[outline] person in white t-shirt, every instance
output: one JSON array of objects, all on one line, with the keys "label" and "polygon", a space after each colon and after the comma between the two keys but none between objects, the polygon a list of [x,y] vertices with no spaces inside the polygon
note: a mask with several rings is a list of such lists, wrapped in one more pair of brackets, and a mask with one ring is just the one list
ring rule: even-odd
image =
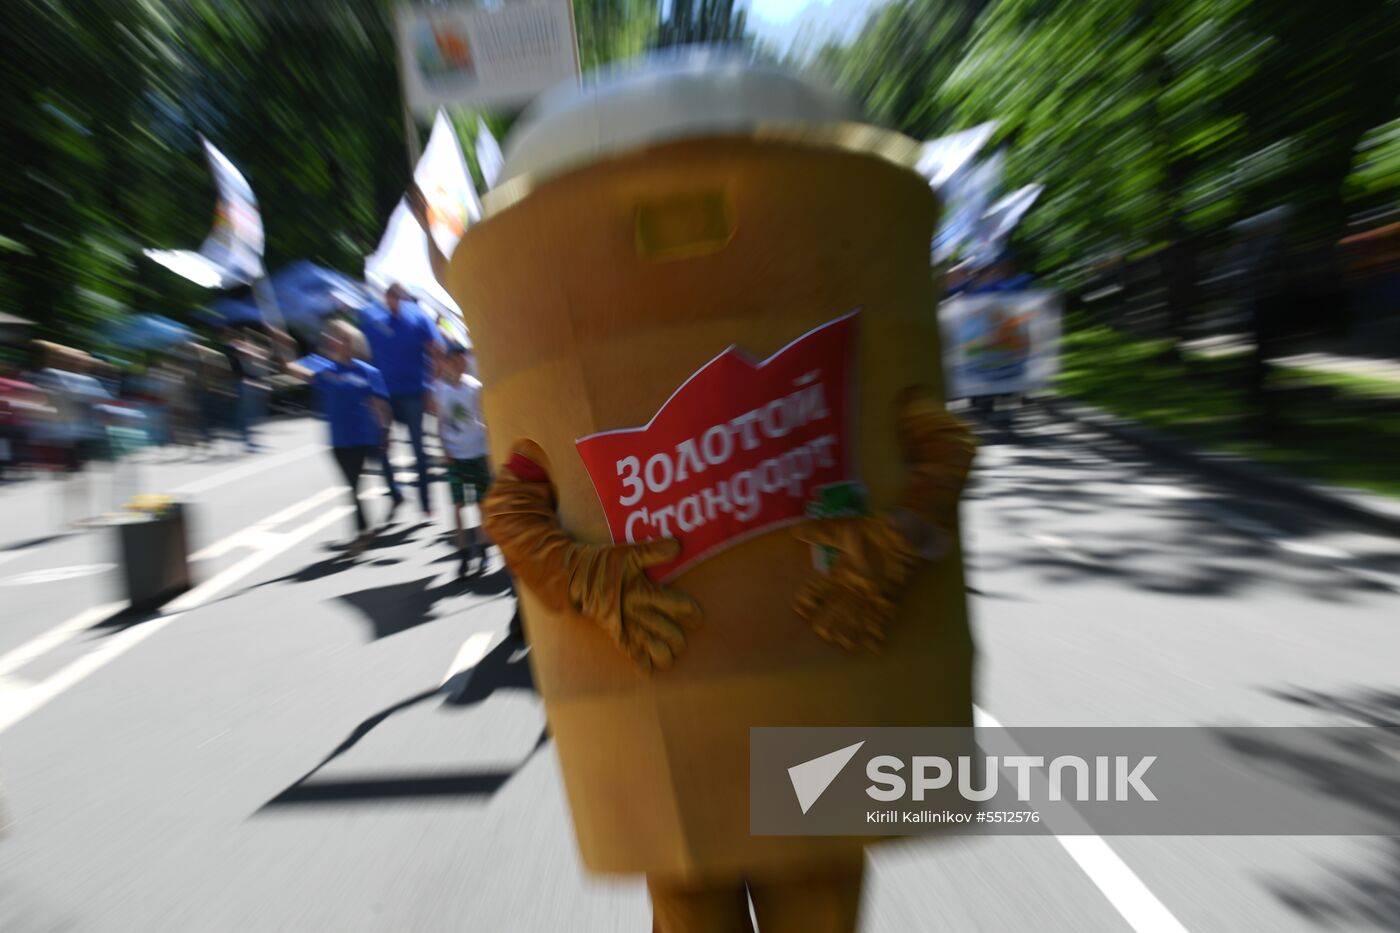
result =
[{"label": "person in white t-shirt", "polygon": [[456,543],[462,554],[460,574],[467,576],[474,557],[478,562],[476,573],[484,572],[486,565],[486,549],[480,526],[465,527],[463,517],[467,488],[473,492],[473,504],[478,504],[484,499],[490,484],[485,428],[481,417],[480,402],[481,383],[469,371],[470,351],[459,345],[452,345],[446,351],[442,366],[442,378],[434,385],[440,439],[447,462],[447,475],[451,492],[456,531]]}]

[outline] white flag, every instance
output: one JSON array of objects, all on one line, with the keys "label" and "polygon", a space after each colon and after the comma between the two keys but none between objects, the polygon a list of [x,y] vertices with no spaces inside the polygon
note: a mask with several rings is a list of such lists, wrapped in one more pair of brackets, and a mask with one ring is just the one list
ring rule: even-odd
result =
[{"label": "white flag", "polygon": [[982,218],[991,201],[992,193],[1000,186],[1003,169],[1004,154],[998,150],[985,159],[957,172],[943,188],[943,199],[946,206],[934,238],[933,256],[936,262],[943,262],[958,254],[975,241],[981,228]]},{"label": "white flag", "polygon": [[381,290],[396,282],[416,293],[426,295],[460,317],[460,312],[452,299],[437,281],[429,259],[427,237],[411,212],[406,202],[401,199],[391,216],[384,235],[376,251],[365,259],[365,280]]},{"label": "white flag", "polygon": [[429,228],[434,241],[443,255],[449,258],[469,224],[480,218],[481,208],[457,135],[445,113],[439,110],[435,118],[429,140],[414,171],[414,179],[424,194],[427,201]]},{"label": "white flag", "polygon": [[917,170],[927,178],[936,191],[941,189],[967,168],[997,128],[998,123],[994,121],[981,124],[964,131],[923,143]]},{"label": "white flag", "polygon": [[217,198],[213,228],[198,251],[145,249],[146,255],[180,275],[206,287],[226,288],[255,281],[263,276],[264,230],[256,199],[246,179],[232,162],[206,139],[200,136],[216,184]]},{"label": "white flag", "polygon": [[264,230],[255,196],[245,178],[228,158],[207,140],[201,137],[218,192],[214,224],[200,251],[206,258],[226,269],[242,281],[251,282],[263,275]]},{"label": "white flag", "polygon": [[494,187],[504,162],[502,151],[497,141],[483,120],[479,116],[477,137],[475,143],[475,151],[478,165],[481,171],[484,183],[488,190]]},{"label": "white flag", "polygon": [[1005,196],[986,210],[982,216],[980,238],[983,243],[983,249],[989,251],[1011,234],[1022,218],[1036,202],[1045,187],[1040,184],[1031,184],[1018,189]]}]

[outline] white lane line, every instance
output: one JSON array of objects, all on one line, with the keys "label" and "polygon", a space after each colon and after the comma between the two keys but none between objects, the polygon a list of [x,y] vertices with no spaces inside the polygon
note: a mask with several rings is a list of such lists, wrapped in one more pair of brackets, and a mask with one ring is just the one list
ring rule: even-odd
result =
[{"label": "white lane line", "polygon": [[99,623],[126,608],[128,603],[123,600],[95,606],[81,612],[54,628],[24,643],[0,657],[0,677],[15,670],[62,644],[77,633]]},{"label": "white lane line", "polygon": [[[1150,890],[1102,837],[1094,835],[1055,835],[1055,839],[1075,863],[1088,877],[1135,933],[1188,933],[1187,929]],[[980,707],[974,706],[974,724],[986,728],[1003,728],[1002,724]]]},{"label": "white lane line", "polygon": [[1101,836],[1056,836],[1058,842],[1136,933],[1187,933],[1187,929],[1162,903],[1114,851]]},{"label": "white lane line", "polygon": [[246,575],[353,511],[349,505],[329,510],[296,531],[286,533],[275,543],[245,558],[169,603],[165,614],[110,636],[100,647],[78,659],[29,689],[0,696],[0,734],[21,721],[64,691],[80,682],[177,620],[184,613],[210,600]]},{"label": "white lane line", "polygon": [[485,655],[493,640],[494,636],[492,632],[480,632],[474,634],[464,642],[442,679],[440,686],[446,685],[454,676],[463,673],[476,666]]},{"label": "white lane line", "polygon": [[16,586],[39,585],[58,582],[106,573],[117,566],[113,563],[96,563],[47,568],[18,574],[0,579],[0,586]]},{"label": "white lane line", "polygon": [[[64,643],[75,635],[102,622],[125,609],[129,604],[126,599],[98,605],[84,610],[62,623],[0,656],[0,676],[20,668]],[[344,492],[346,487],[341,486],[330,489],[264,518],[217,541],[190,556],[190,561],[199,561],[222,555],[239,546],[246,546],[257,549],[275,545],[280,537],[266,531]]]},{"label": "white lane line", "polygon": [[262,535],[270,530],[303,514],[346,492],[346,486],[335,486],[323,490],[219,540],[190,555],[190,560],[199,561],[223,555],[240,546],[258,546]]},{"label": "white lane line", "polygon": [[240,480],[252,475],[299,460],[324,449],[324,445],[308,444],[284,453],[255,460],[202,478],[180,486],[171,491],[175,495],[202,493],[226,484]]}]

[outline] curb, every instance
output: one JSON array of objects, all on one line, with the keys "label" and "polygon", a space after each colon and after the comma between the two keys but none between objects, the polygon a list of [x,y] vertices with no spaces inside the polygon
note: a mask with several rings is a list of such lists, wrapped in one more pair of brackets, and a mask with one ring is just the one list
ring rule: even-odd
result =
[{"label": "curb", "polygon": [[1280,497],[1296,499],[1323,510],[1342,515],[1370,528],[1391,535],[1400,535],[1400,502],[1392,502],[1379,496],[1307,480],[1238,455],[1198,448],[1160,431],[1080,403],[1052,397],[1041,397],[1038,401],[1045,409],[1063,420],[1074,422],[1152,452],[1164,458],[1225,479],[1248,484]]}]

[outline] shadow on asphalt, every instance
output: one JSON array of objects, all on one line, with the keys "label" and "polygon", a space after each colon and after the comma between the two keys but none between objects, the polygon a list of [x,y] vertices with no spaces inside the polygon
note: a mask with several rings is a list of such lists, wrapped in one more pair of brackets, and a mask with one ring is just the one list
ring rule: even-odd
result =
[{"label": "shadow on asphalt", "polygon": [[0,552],[4,553],[25,550],[70,536],[72,532],[64,531],[14,543],[0,548]]},{"label": "shadow on asphalt", "polygon": [[[1055,432],[1059,426],[1030,409],[1013,421],[976,426],[982,453],[975,463],[964,503],[984,502],[994,507],[996,521],[1024,541],[982,548],[975,527],[969,529],[965,557],[974,588],[987,573],[1029,571],[1044,585],[1112,583],[1164,595],[1210,598],[1248,596],[1264,590],[1281,591],[1301,599],[1332,604],[1354,602],[1389,588],[1383,579],[1400,568],[1400,549],[1354,558],[1326,559],[1300,552],[1310,541],[1352,527],[1300,505],[1261,496],[1255,490],[1196,474],[1115,442]],[[1116,515],[1152,518],[1153,534],[1144,536],[1141,525],[1101,523],[1059,546],[1060,519]],[[1136,487],[1138,483],[1172,487],[1181,494],[1157,498]],[[1357,568],[1358,573],[1343,572],[1341,563]],[[1286,538],[1293,550],[1278,546]]]},{"label": "shadow on asphalt", "polygon": [[502,689],[536,692],[528,661],[523,655],[524,642],[508,637],[488,653],[476,666],[453,677],[441,687],[418,693],[362,721],[340,745],[297,781],[262,806],[258,812],[289,806],[368,803],[428,797],[488,797],[494,794],[548,742],[548,729],[543,729],[531,749],[514,768],[430,773],[380,773],[317,778],[317,774],[360,742],[379,725],[400,712],[440,698],[441,708],[448,711],[475,706]]},{"label": "shadow on asphalt", "polygon": [[[1372,689],[1337,694],[1293,688],[1267,691],[1274,697],[1338,717],[1338,726],[1378,726],[1371,742],[1338,742],[1327,756],[1297,754],[1286,746],[1255,743],[1250,747],[1233,749],[1270,774],[1339,799],[1396,823],[1400,821],[1400,799],[1394,780],[1377,780],[1377,762],[1400,760],[1400,692]],[[1369,868],[1360,869],[1353,863],[1320,865],[1322,881],[1310,884],[1296,877],[1267,879],[1265,883],[1281,902],[1316,927],[1400,930],[1400,837],[1357,837],[1357,844],[1374,843],[1375,854]]]},{"label": "shadow on asphalt", "polygon": [[94,635],[108,637],[165,615],[164,610],[136,609],[129,607],[93,625],[86,631]]},{"label": "shadow on asphalt", "polygon": [[488,575],[454,578],[436,586],[430,585],[440,574],[436,573],[416,580],[384,585],[337,596],[337,600],[355,608],[371,623],[374,640],[391,636],[431,621],[435,618],[434,611],[436,604],[446,598],[467,594],[496,599],[512,592],[510,577],[502,568]]},{"label": "shadow on asphalt", "polygon": [[[392,531],[379,531],[370,544],[367,550],[372,551],[395,547],[405,544],[412,540],[417,532],[425,528],[431,527],[433,523],[428,521],[421,521],[416,523],[399,527]],[[326,543],[322,545],[322,551],[342,553],[348,550],[350,545],[347,541]]]}]

